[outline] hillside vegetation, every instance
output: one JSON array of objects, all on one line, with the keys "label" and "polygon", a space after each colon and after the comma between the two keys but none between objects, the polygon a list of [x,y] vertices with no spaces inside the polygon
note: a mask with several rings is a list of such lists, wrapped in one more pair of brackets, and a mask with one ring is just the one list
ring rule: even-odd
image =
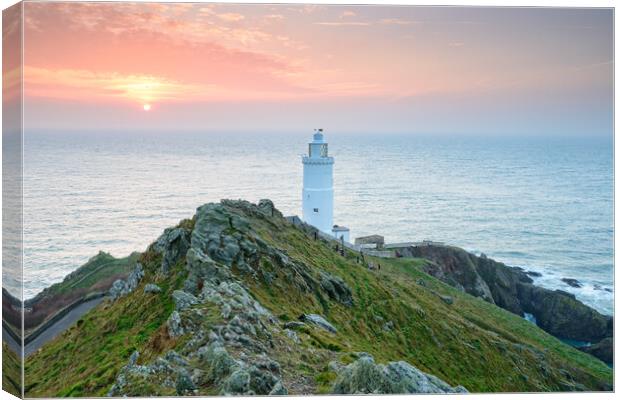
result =
[{"label": "hillside vegetation", "polygon": [[[266,200],[256,205],[243,201],[225,201],[200,207],[193,218],[167,230],[138,259],[139,265],[127,281],[123,295],[107,300],[84,316],[77,324],[27,358],[25,384],[27,397],[128,395],[133,396],[166,395],[263,394],[457,392],[612,390],[612,370],[598,359],[572,348],[527,321],[495,305],[458,290],[423,272],[425,259],[359,259],[357,254],[348,250],[342,255],[334,250],[335,241],[315,240],[311,226],[294,227]],[[367,261],[382,265],[380,270],[368,270]]]},{"label": "hillside vegetation", "polygon": [[34,329],[39,326],[64,308],[95,294],[106,292],[115,280],[126,277],[136,263],[139,253],[134,253],[127,257],[117,259],[108,253],[100,252],[81,267],[65,277],[62,282],[56,283],[45,289],[34,297],[25,301],[25,306],[31,310],[24,315],[24,325],[27,335]]}]

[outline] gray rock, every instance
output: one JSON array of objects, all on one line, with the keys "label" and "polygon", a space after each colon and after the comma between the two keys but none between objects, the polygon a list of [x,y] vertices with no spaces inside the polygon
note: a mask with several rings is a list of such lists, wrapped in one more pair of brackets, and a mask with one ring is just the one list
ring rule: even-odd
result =
[{"label": "gray rock", "polygon": [[161,292],[161,289],[158,285],[150,283],[148,284],[146,284],[144,288],[144,293],[157,293]]},{"label": "gray rock", "polygon": [[187,361],[180,355],[175,351],[171,350],[166,353],[166,354],[164,358],[166,361],[170,363],[178,366],[182,366],[184,367],[188,365]]},{"label": "gray rock", "polygon": [[190,246],[190,236],[188,231],[182,228],[167,228],[164,232],[153,245],[153,249],[158,252],[162,253],[162,258],[161,269],[163,273],[167,273],[171,267],[177,263],[187,252]]},{"label": "gray rock", "polygon": [[462,386],[452,387],[435,376],[424,373],[404,361],[392,362],[387,365],[376,364],[371,356],[363,356],[354,362],[339,370],[338,375],[332,388],[332,393],[341,394],[395,394],[418,393],[463,393],[467,392]]},{"label": "gray rock", "polygon": [[137,364],[137,360],[139,357],[139,353],[138,351],[134,351],[130,357],[128,365],[132,366]]},{"label": "gray rock", "polygon": [[175,310],[180,311],[190,307],[198,303],[198,299],[193,295],[183,291],[179,290],[175,290],[172,294],[173,299],[175,303]]},{"label": "gray rock", "polygon": [[394,322],[393,321],[389,321],[382,325],[382,330],[388,332],[393,330],[394,326]]},{"label": "gray rock", "polygon": [[301,327],[306,326],[306,324],[302,322],[298,321],[289,321],[291,322],[286,322],[283,326],[284,329],[288,329],[291,330],[296,329]]},{"label": "gray rock", "polygon": [[184,285],[185,290],[194,294],[198,294],[198,287],[206,280],[215,284],[230,280],[231,276],[228,268],[218,264],[206,254],[199,249],[194,248],[190,248],[186,255],[186,268],[189,272],[189,276]]},{"label": "gray rock", "polygon": [[253,393],[260,395],[268,395],[280,380],[267,368],[254,365],[249,368],[250,378],[251,376],[250,388]]},{"label": "gray rock", "polygon": [[391,386],[392,393],[464,393],[468,392],[462,386],[452,387],[445,382],[432,375],[424,373],[404,361],[390,362],[384,370],[384,373]]},{"label": "gray rock", "polygon": [[288,391],[283,385],[281,381],[277,381],[276,383],[268,394],[271,396],[272,395],[288,395]]},{"label": "gray rock", "polygon": [[184,334],[184,330],[182,326],[181,321],[180,314],[175,309],[172,313],[167,321],[167,326],[170,337],[176,337],[180,336]]},{"label": "gray rock", "polygon": [[135,290],[141,280],[144,276],[144,271],[142,265],[139,263],[137,263],[133,271],[129,275],[126,280],[116,280],[112,285],[108,292],[110,297],[114,300],[127,295]]},{"label": "gray rock", "polygon": [[137,287],[139,283],[144,276],[144,272],[143,267],[140,263],[137,263],[133,271],[129,275],[126,281],[126,287],[125,289],[127,294],[134,291]]},{"label": "gray rock", "polygon": [[258,204],[257,206],[260,211],[264,214],[271,217],[276,216],[282,217],[282,215],[275,207],[272,201],[268,199],[261,199]]},{"label": "gray rock", "polygon": [[613,346],[613,337],[608,337],[595,344],[587,346],[579,347],[579,349],[593,355],[608,364],[613,364],[614,349]]},{"label": "gray rock", "polygon": [[207,365],[210,371],[210,377],[215,383],[219,383],[231,374],[235,370],[239,369],[239,364],[228,352],[220,342],[214,342],[198,350],[199,360]]},{"label": "gray rock", "polygon": [[438,296],[440,297],[443,302],[449,305],[452,305],[454,302],[453,298],[451,296],[443,295],[439,294]]},{"label": "gray rock", "polygon": [[112,285],[109,290],[109,296],[114,300],[120,297],[121,297],[122,294],[125,288],[125,282],[120,279],[115,281]]},{"label": "gray rock", "polygon": [[338,373],[344,368],[344,365],[341,363],[337,361],[330,361],[328,364],[328,370],[333,372]]},{"label": "gray rock", "polygon": [[321,273],[321,279],[320,283],[321,287],[328,295],[331,299],[341,303],[347,306],[352,306],[353,304],[352,292],[348,286],[340,277],[327,273]]},{"label": "gray rock", "polygon": [[315,314],[304,314],[299,318],[303,321],[314,325],[333,333],[337,333],[337,329],[330,323],[326,319],[319,315]]},{"label": "gray rock", "polygon": [[224,382],[221,389],[220,394],[225,395],[233,395],[250,394],[250,387],[251,377],[248,371],[240,369],[232,373]]},{"label": "gray rock", "polygon": [[562,278],[561,281],[562,281],[570,286],[574,288],[580,288],[583,286],[581,282],[580,283],[577,279],[571,278]]},{"label": "gray rock", "polygon": [[189,375],[185,372],[180,372],[178,375],[175,386],[177,395],[182,396],[189,394],[193,394],[194,390],[196,390],[196,387],[192,381]]},{"label": "gray rock", "polygon": [[284,329],[284,333],[295,343],[300,343],[300,341],[299,337],[296,332],[289,329]]}]

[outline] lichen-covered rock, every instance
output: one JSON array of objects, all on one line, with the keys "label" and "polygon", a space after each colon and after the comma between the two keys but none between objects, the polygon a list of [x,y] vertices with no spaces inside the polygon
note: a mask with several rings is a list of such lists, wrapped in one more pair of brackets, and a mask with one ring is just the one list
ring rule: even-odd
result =
[{"label": "lichen-covered rock", "polygon": [[186,268],[189,273],[188,277],[184,284],[185,291],[195,294],[198,294],[200,285],[202,285],[205,280],[217,285],[222,282],[230,280],[231,276],[229,268],[220,264],[218,264],[201,250],[194,248],[190,248],[187,253],[186,258]]},{"label": "lichen-covered rock", "polygon": [[463,393],[468,392],[461,386],[453,387],[436,377],[422,372],[404,361],[391,362],[386,365],[376,364],[371,356],[365,355],[349,365],[339,369],[338,375],[332,389],[332,393],[339,394],[396,394],[419,393]]},{"label": "lichen-covered rock", "polygon": [[182,326],[180,314],[175,309],[172,313],[167,321],[168,334],[172,337],[176,337],[180,336],[184,334],[184,330]]},{"label": "lichen-covered rock", "polygon": [[332,333],[336,333],[337,329],[323,317],[317,314],[304,314],[299,318],[303,321],[312,324]]},{"label": "lichen-covered rock", "polygon": [[282,215],[275,207],[272,201],[268,199],[261,199],[257,205],[258,209],[266,215],[270,217],[275,217],[273,216],[282,217]]},{"label": "lichen-covered rock", "polygon": [[110,297],[114,300],[127,295],[135,290],[141,280],[144,276],[144,271],[142,265],[138,262],[135,267],[125,280],[116,280],[110,288],[108,293]]},{"label": "lichen-covered rock", "polygon": [[198,354],[199,360],[207,366],[210,373],[210,379],[217,384],[218,384],[227,377],[235,370],[239,369],[239,363],[232,357],[230,355],[223,345],[219,342],[214,342],[198,350]]},{"label": "lichen-covered rock", "polygon": [[283,324],[283,328],[286,329],[292,330],[297,329],[301,327],[306,326],[306,324],[302,322],[298,321],[290,321]]},{"label": "lichen-covered rock", "polygon": [[384,368],[384,373],[393,393],[465,393],[468,391],[462,386],[453,387],[433,375],[426,374],[404,361],[391,362]]},{"label": "lichen-covered rock", "polygon": [[110,288],[108,293],[109,295],[113,300],[119,298],[123,292],[125,288],[125,283],[123,280],[119,279],[114,282]]},{"label": "lichen-covered rock", "polygon": [[284,329],[284,333],[295,343],[298,344],[301,342],[296,332],[289,329]]},{"label": "lichen-covered rock", "polygon": [[191,394],[196,390],[196,386],[192,381],[189,375],[184,371],[180,371],[178,374],[175,385],[177,395],[182,396],[186,395]]},{"label": "lichen-covered rock", "polygon": [[161,288],[158,285],[150,283],[148,284],[146,284],[144,288],[144,293],[148,293],[152,294],[161,292]]},{"label": "lichen-covered rock", "polygon": [[276,383],[268,394],[271,396],[278,395],[288,395],[288,391],[283,385],[281,381],[277,381]]},{"label": "lichen-covered rock", "polygon": [[328,295],[331,299],[341,303],[348,306],[353,306],[353,301],[351,289],[348,286],[340,277],[327,273],[321,273],[321,279],[320,283],[321,287]]},{"label": "lichen-covered rock", "polygon": [[250,387],[251,377],[248,371],[240,369],[235,371],[225,380],[220,393],[221,394],[226,396],[231,395],[242,395],[255,394],[250,392]]},{"label": "lichen-covered rock", "polygon": [[129,275],[126,281],[126,289],[127,293],[129,293],[136,289],[139,283],[144,276],[144,270],[142,264],[137,263],[133,271]]},{"label": "lichen-covered rock", "polygon": [[190,246],[190,240],[188,230],[181,228],[167,228],[164,232],[153,245],[153,249],[158,252],[162,253],[162,258],[161,269],[163,273],[167,273],[172,266],[178,262],[187,252]]},{"label": "lichen-covered rock", "polygon": [[190,307],[198,303],[198,299],[193,295],[183,291],[179,290],[175,290],[172,294],[173,299],[175,303],[175,310],[180,311]]}]

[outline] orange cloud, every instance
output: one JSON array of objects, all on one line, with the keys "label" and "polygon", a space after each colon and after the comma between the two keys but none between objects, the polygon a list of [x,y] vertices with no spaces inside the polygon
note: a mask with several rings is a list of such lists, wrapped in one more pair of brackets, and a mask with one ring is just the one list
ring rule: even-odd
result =
[{"label": "orange cloud", "polygon": [[164,78],[147,75],[123,75],[116,73],[100,73],[84,70],[59,69],[55,70],[33,67],[26,67],[24,71],[25,89],[27,96],[35,96],[70,99],[83,97],[91,101],[109,98],[118,98],[142,103],[150,102],[184,100],[202,96],[214,90],[213,86],[204,85],[186,84]]},{"label": "orange cloud", "polygon": [[242,15],[237,13],[224,13],[220,14],[216,14],[217,17],[222,20],[229,22],[237,22],[242,20],[246,18]]}]

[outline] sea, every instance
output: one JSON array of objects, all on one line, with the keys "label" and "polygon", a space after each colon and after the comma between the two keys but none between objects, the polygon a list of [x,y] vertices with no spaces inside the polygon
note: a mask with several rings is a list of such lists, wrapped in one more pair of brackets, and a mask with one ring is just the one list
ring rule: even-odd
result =
[{"label": "sea", "polygon": [[[384,235],[386,243],[427,240],[444,242],[540,274],[535,283],[548,288],[565,290],[604,314],[613,315],[613,138],[601,137],[435,135],[375,133],[354,134],[325,131],[330,153],[334,157],[335,223],[351,228],[351,238],[372,234]],[[260,132],[232,132],[26,133],[24,155],[24,298],[29,298],[61,279],[102,250],[118,257],[146,249],[166,228],[192,216],[198,206],[225,198],[253,201],[269,197],[285,215],[301,215],[302,167],[301,158],[312,135],[311,131],[286,133]],[[583,287],[575,288],[563,282],[562,278],[576,278]]]}]

